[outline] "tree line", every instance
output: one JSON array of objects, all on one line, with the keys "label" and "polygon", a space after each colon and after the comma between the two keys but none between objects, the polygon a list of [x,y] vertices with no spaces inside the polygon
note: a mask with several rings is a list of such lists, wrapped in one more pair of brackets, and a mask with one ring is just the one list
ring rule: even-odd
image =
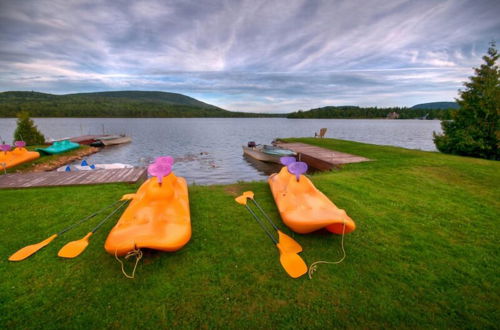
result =
[{"label": "tree line", "polygon": [[343,119],[362,119],[385,118],[391,113],[395,112],[399,115],[399,119],[434,119],[447,120],[451,119],[452,113],[455,109],[412,109],[404,107],[392,107],[388,108],[370,107],[365,108],[353,106],[342,106],[338,107],[330,106],[319,108],[304,111],[300,110],[287,115],[287,118],[305,119],[310,118],[325,119],[330,118]]}]

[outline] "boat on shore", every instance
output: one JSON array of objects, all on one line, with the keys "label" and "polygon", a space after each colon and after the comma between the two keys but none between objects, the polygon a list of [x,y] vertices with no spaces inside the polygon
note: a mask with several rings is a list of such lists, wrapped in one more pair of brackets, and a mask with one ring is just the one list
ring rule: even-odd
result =
[{"label": "boat on shore", "polygon": [[100,170],[120,169],[127,168],[133,168],[134,166],[127,164],[118,163],[104,164],[94,164],[88,165],[87,163],[83,163],[79,165],[70,165],[72,164],[62,166],[60,167],[55,171],[60,172],[68,172],[79,171]]},{"label": "boat on shore", "polygon": [[129,143],[133,140],[128,136],[127,136],[123,134],[121,135],[114,135],[104,136],[97,139],[93,142],[89,144],[92,146],[97,147],[102,147],[106,146],[122,144],[127,143]]},{"label": "boat on shore", "polygon": [[61,141],[56,141],[51,145],[49,147],[43,148],[36,148],[36,151],[41,152],[41,153],[50,155],[59,154],[72,150],[79,148],[81,146],[77,143],[75,143],[68,140],[63,140]]},{"label": "boat on shore", "polygon": [[290,150],[277,147],[270,145],[260,145],[262,144],[256,145],[255,143],[249,142],[247,146],[242,146],[244,154],[260,161],[276,163],[280,164],[280,157],[295,157],[296,153]]}]

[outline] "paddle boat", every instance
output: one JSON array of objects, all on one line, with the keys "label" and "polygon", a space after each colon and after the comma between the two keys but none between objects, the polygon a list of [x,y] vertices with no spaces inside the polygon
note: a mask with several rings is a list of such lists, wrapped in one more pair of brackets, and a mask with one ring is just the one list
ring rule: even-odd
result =
[{"label": "paddle boat", "polygon": [[281,161],[285,165],[279,172],[270,176],[268,180],[274,199],[282,219],[285,224],[292,230],[303,235],[324,228],[329,231],[336,234],[346,234],[354,231],[356,227],[354,222],[343,209],[339,209],[331,200],[315,187],[313,183],[303,174],[307,171],[307,164],[302,162],[296,162],[294,158],[290,157],[283,157]]},{"label": "paddle boat", "polygon": [[11,151],[11,146],[6,144],[0,145],[0,169],[4,170],[32,160],[36,159],[40,157],[40,153],[35,151],[29,151],[25,149],[26,143],[23,141],[15,141],[15,149]]},{"label": "paddle boat", "polygon": [[123,199],[131,199],[131,202],[109,234],[105,243],[105,250],[110,254],[116,256],[123,256],[143,248],[172,252],[181,249],[191,239],[191,225],[187,182],[184,178],[176,176],[171,170],[174,161],[172,157],[158,157],[155,162],[148,167],[148,173],[152,176],[141,185],[136,193],[125,195]]},{"label": "paddle boat", "polygon": [[254,144],[256,143],[252,141],[248,142],[247,146],[242,146],[244,154],[261,161],[265,162],[280,163],[280,157],[295,157],[296,153],[292,151],[270,145]]},{"label": "paddle boat", "polygon": [[63,140],[61,141],[55,141],[51,146],[44,148],[38,148],[35,150],[42,152],[42,153],[51,155],[54,154],[59,154],[72,150],[79,148],[80,144],[67,140]]}]

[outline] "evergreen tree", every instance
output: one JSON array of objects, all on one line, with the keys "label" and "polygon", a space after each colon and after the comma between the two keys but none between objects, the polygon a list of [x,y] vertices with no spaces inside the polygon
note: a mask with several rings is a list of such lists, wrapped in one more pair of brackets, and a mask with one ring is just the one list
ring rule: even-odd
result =
[{"label": "evergreen tree", "polygon": [[14,133],[14,140],[21,140],[26,142],[26,145],[36,145],[45,143],[45,137],[38,130],[33,121],[29,118],[29,113],[25,111],[22,111],[17,114],[17,127]]},{"label": "evergreen tree", "polygon": [[487,53],[483,58],[484,62],[479,68],[475,68],[475,76],[470,77],[470,81],[464,83],[465,89],[459,91],[460,98],[456,100],[460,107],[453,115],[451,121],[442,121],[443,134],[439,135],[434,133],[434,141],[438,150],[447,153],[500,160],[499,148],[500,134],[500,70],[496,62],[500,56],[498,53],[494,42],[492,42]]}]

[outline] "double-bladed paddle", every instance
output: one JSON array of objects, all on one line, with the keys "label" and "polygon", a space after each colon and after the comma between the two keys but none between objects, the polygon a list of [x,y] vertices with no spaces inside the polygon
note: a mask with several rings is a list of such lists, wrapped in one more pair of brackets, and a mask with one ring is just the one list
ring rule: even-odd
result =
[{"label": "double-bladed paddle", "polygon": [[115,201],[115,202],[91,214],[71,225],[65,228],[59,232],[38,243],[27,246],[22,248],[10,256],[8,260],[11,261],[20,261],[25,259],[32,255],[53,241],[56,237],[60,236],[66,232],[98,215],[100,213],[116,205],[120,201]]}]

